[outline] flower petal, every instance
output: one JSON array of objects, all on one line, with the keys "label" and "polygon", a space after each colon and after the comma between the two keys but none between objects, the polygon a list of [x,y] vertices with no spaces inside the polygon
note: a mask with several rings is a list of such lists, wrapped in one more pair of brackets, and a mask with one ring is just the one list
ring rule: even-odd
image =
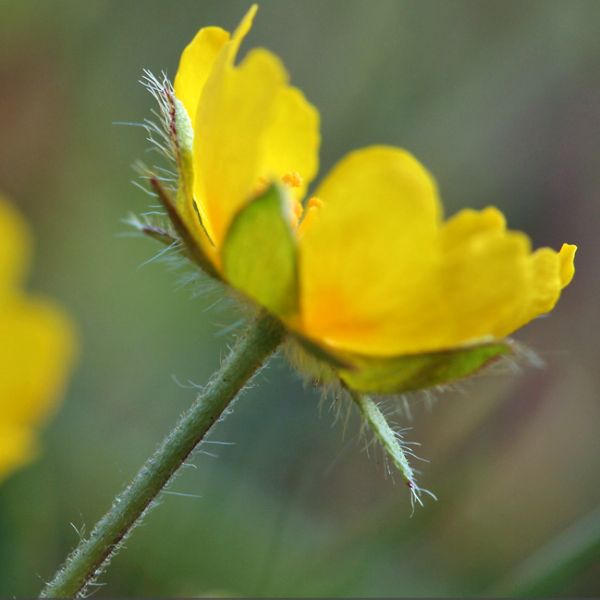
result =
[{"label": "flower petal", "polygon": [[194,38],[182,53],[174,84],[175,95],[183,104],[194,127],[200,99],[205,85],[217,64],[220,70],[226,65],[233,65],[236,55],[243,40],[251,28],[258,7],[255,3],[249,9],[236,29],[231,38],[229,32],[217,27],[208,27],[200,29]]},{"label": "flower petal", "polygon": [[530,256],[531,281],[529,291],[528,305],[520,323],[516,326],[521,326],[540,315],[550,312],[554,307],[559,299],[561,290],[570,282],[574,274],[574,258],[576,247],[564,243],[559,253],[549,248],[541,248]]},{"label": "flower petal", "polygon": [[[270,122],[278,92],[287,80],[285,70],[277,57],[265,50],[257,49],[250,52],[239,66],[235,67],[229,61],[219,60],[205,87],[198,109],[194,142],[194,193],[205,228],[216,245],[220,246],[228,226],[234,215],[251,196],[257,185],[260,167],[260,149],[264,133]],[[228,46],[236,41],[236,37],[224,47],[230,57],[230,50]]]},{"label": "flower petal", "polygon": [[4,340],[0,346],[0,365],[4,366],[0,379],[0,414],[3,423],[24,426],[37,426],[46,420],[62,390],[72,363],[75,347],[75,336],[72,323],[61,309],[47,299],[29,298],[17,294],[0,302],[0,339]]},{"label": "flower petal", "polygon": [[527,236],[521,232],[506,231],[504,218],[496,208],[488,208],[480,212],[463,210],[449,220],[440,231],[440,243],[441,261],[438,275],[442,298],[432,324],[439,332],[437,339],[431,338],[425,344],[426,348],[438,343],[438,348],[448,348],[490,339],[501,339],[520,326],[530,298],[530,242]]},{"label": "flower petal", "polygon": [[75,337],[72,323],[63,311],[48,300],[28,297],[18,287],[29,259],[30,247],[29,231],[25,222],[17,212],[0,197],[0,475],[0,479],[17,467],[32,459],[35,452],[35,429],[45,420],[52,409],[65,382],[74,355]]},{"label": "flower petal", "polygon": [[175,95],[183,104],[193,125],[196,115],[199,100],[203,89],[221,49],[229,41],[230,33],[218,27],[207,27],[199,30],[197,34],[184,50],[181,56],[174,83]]},{"label": "flower petal", "polygon": [[449,322],[455,325],[447,331],[447,346],[493,337],[499,339],[508,335],[534,318],[551,310],[559,299],[561,289],[569,283],[574,273],[573,260],[576,247],[565,244],[559,253],[549,248],[542,248],[531,254],[529,239],[522,233],[504,230],[504,217],[494,208],[488,208],[481,212],[462,211],[446,223],[441,233],[442,244],[444,296],[449,310]]},{"label": "flower petal", "polygon": [[577,245],[567,244],[563,244],[559,253],[559,269],[561,285],[561,289],[567,286],[571,281],[575,273],[574,259],[577,249]]},{"label": "flower petal", "polygon": [[341,161],[326,178],[315,194],[324,202],[318,213],[303,230],[300,240],[300,284],[302,329],[309,338],[323,341],[331,346],[368,354],[393,355],[405,350],[414,337],[421,334],[420,324],[406,320],[407,316],[427,313],[427,304],[439,302],[437,289],[433,289],[431,273],[436,261],[435,242],[441,210],[434,180],[416,159],[403,150],[382,146],[375,146],[353,152]]},{"label": "flower petal", "polygon": [[301,182],[290,191],[298,201],[304,197],[307,187],[317,174],[318,168],[318,151],[320,143],[319,126],[319,114],[313,105],[308,102],[300,90],[291,86],[285,86],[280,89],[275,102],[273,117],[264,135],[262,146],[261,176],[268,180],[279,180],[288,173],[298,173]]},{"label": "flower petal", "polygon": [[423,390],[452,383],[473,375],[502,356],[511,353],[511,347],[505,343],[491,343],[459,348],[453,350],[393,357],[349,357],[354,363],[354,368],[338,370],[340,378],[353,390],[365,393],[388,394],[395,394],[418,390]]}]

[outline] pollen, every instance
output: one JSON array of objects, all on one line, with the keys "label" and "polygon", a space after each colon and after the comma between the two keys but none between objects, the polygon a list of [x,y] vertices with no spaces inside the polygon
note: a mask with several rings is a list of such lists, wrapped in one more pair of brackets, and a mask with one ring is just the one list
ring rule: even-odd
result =
[{"label": "pollen", "polygon": [[298,188],[302,186],[303,180],[301,176],[297,171],[291,171],[284,174],[282,177],[282,182],[292,188]]},{"label": "pollen", "polygon": [[315,195],[308,200],[307,207],[307,209],[315,208],[318,209],[322,207],[324,202],[317,197]]}]

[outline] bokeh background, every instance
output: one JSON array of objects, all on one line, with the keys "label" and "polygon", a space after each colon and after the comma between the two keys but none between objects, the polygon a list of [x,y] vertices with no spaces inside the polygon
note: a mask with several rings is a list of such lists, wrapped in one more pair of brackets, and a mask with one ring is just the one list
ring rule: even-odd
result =
[{"label": "bokeh background", "polygon": [[[351,149],[378,141],[408,147],[436,174],[448,215],[465,206],[497,205],[507,214],[511,227],[528,230],[537,246],[578,243],[577,276],[552,315],[529,325],[516,336],[547,362],[544,370],[528,365],[479,378],[456,391],[409,399],[412,419],[399,413],[398,424],[412,428],[407,437],[422,444],[421,483],[440,497],[412,515],[406,487],[386,478],[380,454],[368,454],[355,417],[344,431],[327,405],[277,358],[210,438],[223,444],[206,445],[170,490],[190,496],[166,494],[104,576],[98,595],[320,595],[369,596],[505,594],[600,595],[599,341],[600,259],[600,3],[596,0],[377,0],[264,0],[246,47],[260,45],[275,49],[322,116],[322,169]],[[63,406],[43,435],[43,456],[0,486],[0,596],[34,595],[78,539],[78,531],[89,529],[194,396],[192,383],[204,383],[231,341],[226,328],[239,318],[233,310],[181,281],[185,273],[152,258],[159,249],[152,241],[134,237],[122,220],[129,212],[144,212],[153,201],[132,185],[134,159],[149,160],[143,130],[112,124],[147,117],[154,101],[137,81],[144,67],[174,75],[180,51],[200,26],[214,23],[232,29],[250,4],[245,1],[0,0],[0,188],[15,200],[34,227],[38,249],[30,287],[62,300],[79,322],[83,350]]]}]

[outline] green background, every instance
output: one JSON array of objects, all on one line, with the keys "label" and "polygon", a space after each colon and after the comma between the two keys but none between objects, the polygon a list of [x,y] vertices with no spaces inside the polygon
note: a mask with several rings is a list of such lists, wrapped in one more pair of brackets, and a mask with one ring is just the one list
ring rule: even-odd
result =
[{"label": "green background", "polygon": [[[227,444],[206,444],[170,490],[193,496],[164,495],[101,580],[99,595],[326,595],[369,596],[503,594],[600,594],[599,344],[600,102],[600,3],[596,0],[377,0],[264,0],[246,47],[265,46],[280,54],[297,84],[322,113],[322,172],[349,150],[376,142],[408,147],[436,174],[448,215],[465,206],[497,205],[513,227],[529,232],[536,246],[578,243],[577,276],[552,315],[531,324],[515,336],[547,361],[543,370],[527,366],[488,374],[453,391],[409,398],[412,420],[400,413],[395,418],[421,446],[421,483],[440,497],[412,516],[406,487],[386,477],[380,452],[366,452],[355,415],[347,426],[277,358],[210,438]],[[231,339],[225,328],[239,318],[230,305],[195,283],[184,285],[188,271],[151,259],[159,248],[151,241],[132,237],[122,218],[146,210],[153,201],[132,185],[132,162],[149,157],[142,130],[112,124],[147,117],[154,101],[137,82],[144,67],[174,75],[180,51],[200,26],[215,24],[232,29],[250,4],[240,1],[0,0],[0,188],[19,205],[34,227],[37,249],[30,288],[59,298],[79,322],[82,350],[64,405],[43,433],[43,453],[36,463],[10,477],[0,488],[0,596],[34,595],[85,529],[89,529],[194,396],[193,384],[202,384],[217,366]]]}]

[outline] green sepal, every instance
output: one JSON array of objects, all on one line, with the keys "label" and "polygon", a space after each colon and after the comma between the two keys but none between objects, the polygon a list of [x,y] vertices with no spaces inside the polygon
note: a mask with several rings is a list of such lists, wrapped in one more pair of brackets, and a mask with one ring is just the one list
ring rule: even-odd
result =
[{"label": "green sepal", "polygon": [[501,356],[512,352],[509,342],[495,342],[452,350],[414,355],[407,355],[395,357],[368,357],[354,355],[350,357],[346,355],[353,365],[353,369],[337,369],[340,378],[349,388],[362,393],[391,394],[422,390],[455,382],[474,374]]},{"label": "green sepal", "polygon": [[191,121],[185,108],[181,102],[174,96],[172,96],[172,137],[173,153],[176,159],[179,181],[179,186],[177,194],[177,205],[180,210],[187,204],[188,200],[193,198],[193,139],[194,135]]},{"label": "green sepal", "polygon": [[289,203],[284,189],[277,185],[273,184],[241,209],[234,218],[228,230],[221,252],[223,272],[227,281],[233,286],[277,316],[286,317],[293,315],[298,309],[298,288],[297,243],[291,220]]}]

